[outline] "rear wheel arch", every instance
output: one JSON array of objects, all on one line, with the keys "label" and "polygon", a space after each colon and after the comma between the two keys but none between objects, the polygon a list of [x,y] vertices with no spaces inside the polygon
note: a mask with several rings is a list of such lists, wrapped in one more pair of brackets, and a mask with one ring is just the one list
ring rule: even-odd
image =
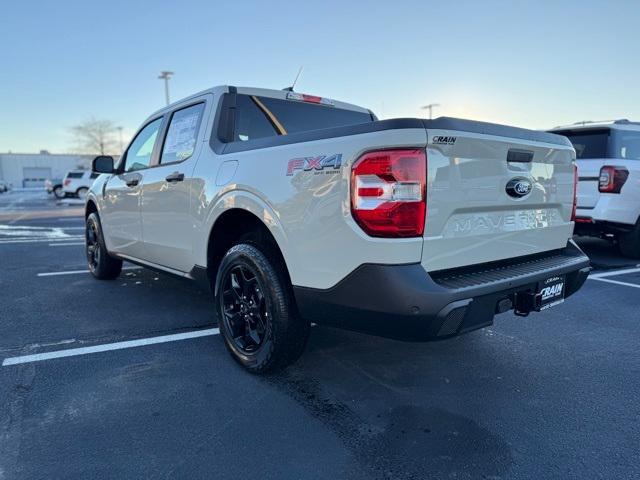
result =
[{"label": "rear wheel arch", "polygon": [[291,285],[291,280],[284,255],[280,246],[271,231],[260,218],[250,211],[239,208],[233,208],[224,212],[218,217],[210,230],[207,245],[207,272],[213,286],[215,282],[215,278],[222,259],[228,250],[234,245],[240,242],[255,244],[265,255],[274,256],[282,268],[287,280]]},{"label": "rear wheel arch", "polygon": [[636,259],[640,258],[640,218],[631,231],[619,234],[617,238],[619,248],[622,254],[627,257]]}]

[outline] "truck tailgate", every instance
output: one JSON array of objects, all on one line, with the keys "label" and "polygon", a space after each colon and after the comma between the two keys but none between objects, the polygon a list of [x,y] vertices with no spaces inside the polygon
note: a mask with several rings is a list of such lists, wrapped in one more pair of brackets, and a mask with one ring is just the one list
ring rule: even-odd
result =
[{"label": "truck tailgate", "polygon": [[534,254],[565,247],[573,231],[572,213],[575,151],[565,138],[540,132],[469,121],[455,121],[451,119],[440,119],[426,123],[428,137],[427,154],[428,173],[427,184],[427,218],[424,236],[422,263],[427,271],[434,271]]}]

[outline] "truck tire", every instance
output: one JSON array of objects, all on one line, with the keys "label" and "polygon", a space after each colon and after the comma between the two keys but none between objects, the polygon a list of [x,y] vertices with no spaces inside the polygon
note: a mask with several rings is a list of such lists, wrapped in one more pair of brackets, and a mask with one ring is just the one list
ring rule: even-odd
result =
[{"label": "truck tire", "polygon": [[636,259],[640,258],[640,218],[632,231],[618,235],[618,242],[620,251],[623,255],[627,257]]},{"label": "truck tire", "polygon": [[111,280],[117,278],[121,272],[122,268],[122,260],[110,256],[106,248],[99,219],[97,213],[92,213],[87,217],[86,224],[86,251],[88,266],[90,271],[94,277],[103,280]]},{"label": "truck tire", "polygon": [[284,368],[298,359],[305,347],[309,336],[310,324],[299,316],[291,287],[283,266],[276,255],[270,254],[268,247],[247,243],[238,243],[227,251],[220,264],[214,286],[216,310],[219,320],[219,327],[226,346],[232,357],[246,369],[253,373],[264,373]]},{"label": "truck tire", "polygon": [[88,192],[88,188],[86,187],[81,187],[77,189],[76,194],[79,199],[84,200],[86,197]]}]

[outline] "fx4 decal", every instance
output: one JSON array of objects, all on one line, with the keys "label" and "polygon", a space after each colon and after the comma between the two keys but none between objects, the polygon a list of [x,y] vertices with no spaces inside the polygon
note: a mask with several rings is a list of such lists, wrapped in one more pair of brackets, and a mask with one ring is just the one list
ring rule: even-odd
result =
[{"label": "fx4 decal", "polygon": [[312,171],[319,173],[328,168],[333,169],[326,173],[337,173],[341,166],[342,162],[342,154],[334,154],[332,155],[322,155],[314,157],[305,157],[292,159],[288,162],[286,175],[289,176],[293,175],[297,170],[308,171]]}]

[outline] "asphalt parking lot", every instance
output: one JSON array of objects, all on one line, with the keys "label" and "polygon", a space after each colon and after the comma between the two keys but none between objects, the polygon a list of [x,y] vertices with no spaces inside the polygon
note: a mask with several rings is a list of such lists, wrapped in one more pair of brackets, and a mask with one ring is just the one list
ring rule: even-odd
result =
[{"label": "asphalt parking lot", "polygon": [[82,207],[69,201],[61,205],[40,192],[14,192],[0,195],[0,406],[0,478],[239,478],[446,478],[640,478],[640,267],[620,257],[609,243],[595,240],[581,241],[597,268],[583,289],[561,306],[522,319],[509,314],[498,316],[494,326],[451,340],[427,344],[405,343],[319,327],[313,329],[308,349],[300,361],[283,373],[262,377],[249,375],[230,359],[219,336],[209,294],[182,280],[138,268],[126,269],[117,281],[97,282],[85,270]]}]

